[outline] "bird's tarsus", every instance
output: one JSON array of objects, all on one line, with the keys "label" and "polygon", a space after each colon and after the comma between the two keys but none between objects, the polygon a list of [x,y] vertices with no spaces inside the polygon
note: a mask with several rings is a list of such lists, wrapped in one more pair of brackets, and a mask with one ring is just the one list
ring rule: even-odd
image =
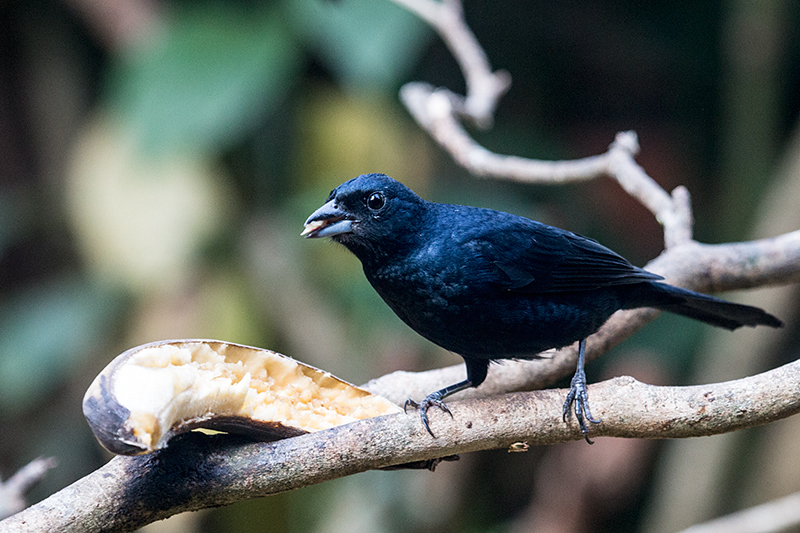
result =
[{"label": "bird's tarsus", "polygon": [[581,340],[579,346],[579,353],[577,369],[571,381],[571,386],[562,409],[562,419],[565,423],[568,417],[572,404],[574,403],[574,411],[581,431],[585,439],[588,444],[594,444],[589,438],[589,430],[585,420],[595,424],[601,423],[602,419],[595,419],[591,413],[588,400],[587,382],[584,369],[585,357],[585,348],[586,340]]},{"label": "bird's tarsus", "polygon": [[422,423],[429,434],[434,438],[436,438],[430,427],[427,412],[430,407],[437,407],[448,414],[453,417],[452,413],[445,403],[441,400],[441,395],[437,392],[429,395],[419,403],[409,398],[405,402],[403,408],[406,413],[409,406],[419,410]]},{"label": "bird's tarsus", "polygon": [[588,444],[594,444],[589,438],[589,430],[585,422],[587,420],[592,423],[597,424],[602,421],[593,417],[589,408],[588,397],[585,374],[581,371],[576,373],[572,380],[570,389],[563,407],[562,417],[565,422],[570,411],[572,404],[575,404],[574,411],[582,433]]}]

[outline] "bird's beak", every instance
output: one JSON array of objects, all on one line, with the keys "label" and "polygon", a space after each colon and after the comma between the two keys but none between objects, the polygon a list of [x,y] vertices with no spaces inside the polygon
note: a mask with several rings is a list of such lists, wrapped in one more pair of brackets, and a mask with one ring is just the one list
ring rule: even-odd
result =
[{"label": "bird's beak", "polygon": [[352,219],[348,217],[347,213],[339,209],[336,205],[334,200],[331,200],[315,211],[309,217],[304,224],[305,228],[300,235],[309,238],[315,238],[328,237],[351,232]]}]

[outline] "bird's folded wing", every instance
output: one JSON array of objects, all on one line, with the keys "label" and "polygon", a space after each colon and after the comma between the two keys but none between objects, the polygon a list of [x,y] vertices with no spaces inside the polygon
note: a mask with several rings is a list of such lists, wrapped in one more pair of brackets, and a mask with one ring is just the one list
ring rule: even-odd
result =
[{"label": "bird's folded wing", "polygon": [[591,290],[607,286],[628,284],[663,279],[661,276],[646,271],[635,266],[619,255],[595,241],[570,232],[542,225],[527,228],[519,228],[515,231],[487,232],[481,238],[485,240],[485,248],[500,273],[501,284],[511,291],[537,293]]}]

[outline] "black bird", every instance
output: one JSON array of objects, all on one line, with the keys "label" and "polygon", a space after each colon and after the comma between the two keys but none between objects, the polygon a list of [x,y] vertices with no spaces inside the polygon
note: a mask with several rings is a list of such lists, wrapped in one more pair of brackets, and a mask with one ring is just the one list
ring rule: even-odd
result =
[{"label": "black bird", "polygon": [[579,342],[578,364],[563,410],[564,421],[572,404],[584,438],[590,443],[584,417],[592,423],[600,423],[590,413],[584,370],[586,338],[598,330],[616,310],[651,306],[732,330],[744,325],[780,327],[783,322],[759,308],[736,304],[660,282],[662,277],[632,265],[627,260],[593,240],[516,215],[483,208],[436,203],[423,200],[404,185],[383,174],[363,174],[333,189],[326,203],[307,219],[302,235],[308,238],[330,237],[350,250],[361,262],[368,281],[389,306],[412,329],[435,344],[464,357],[468,379],[429,394],[421,403],[408,399],[404,407],[419,407],[423,424],[432,436],[426,411],[433,405],[452,415],[442,399],[464,389],[478,386],[485,380],[490,361],[501,359],[533,359],[542,351]]}]

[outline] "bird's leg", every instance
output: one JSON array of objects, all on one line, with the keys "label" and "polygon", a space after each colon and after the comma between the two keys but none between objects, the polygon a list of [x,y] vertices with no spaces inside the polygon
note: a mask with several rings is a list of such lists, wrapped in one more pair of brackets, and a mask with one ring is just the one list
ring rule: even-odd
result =
[{"label": "bird's leg", "polygon": [[577,369],[571,381],[571,387],[563,407],[562,416],[564,423],[570,410],[571,404],[575,404],[574,411],[582,433],[587,443],[592,444],[592,442],[589,438],[589,431],[584,419],[595,424],[602,422],[598,419],[595,419],[592,415],[589,407],[588,398],[587,383],[584,369],[585,361],[585,353],[586,339],[582,339],[579,343],[579,352],[578,356]]},{"label": "bird's leg", "polygon": [[467,374],[467,379],[439,390],[427,396],[422,402],[418,403],[410,399],[406,400],[404,407],[405,412],[409,406],[419,409],[422,422],[424,426],[430,435],[435,438],[435,436],[431,430],[428,421],[427,412],[430,407],[435,406],[447,413],[452,417],[452,413],[443,401],[444,398],[465,389],[479,386],[486,378],[490,361],[487,359],[477,359],[464,357]]},{"label": "bird's leg", "polygon": [[446,387],[428,395],[419,403],[409,398],[404,402],[404,412],[406,412],[408,407],[419,409],[422,422],[425,428],[431,436],[435,438],[435,436],[430,428],[427,413],[428,409],[434,406],[449,414],[452,418],[452,413],[443,401],[445,397],[468,388],[473,387],[473,382],[469,379],[457,383]]}]

